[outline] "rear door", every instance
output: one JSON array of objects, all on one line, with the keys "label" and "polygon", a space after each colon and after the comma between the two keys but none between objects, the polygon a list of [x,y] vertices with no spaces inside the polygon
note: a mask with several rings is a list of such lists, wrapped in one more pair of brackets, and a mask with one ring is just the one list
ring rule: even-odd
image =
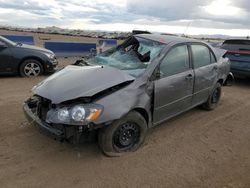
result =
[{"label": "rear door", "polygon": [[162,61],[161,61],[159,69],[160,73],[160,77],[155,82],[154,112],[153,116],[155,124],[159,123],[186,110],[186,109],[190,108],[192,99],[193,86],[194,80],[194,73],[190,65],[190,59],[187,45],[181,45],[174,47],[170,50]]},{"label": "rear door", "polygon": [[192,104],[195,105],[205,102],[208,98],[210,92],[214,86],[214,85],[217,80],[218,71],[218,67],[215,56],[212,52],[205,44],[201,44],[197,43],[198,44],[192,44],[190,45],[192,54],[192,60],[194,71],[195,76],[194,89],[194,93],[193,97]]},{"label": "rear door", "polygon": [[11,71],[13,67],[11,66],[12,64],[12,56],[11,51],[8,45],[4,42],[0,40],[0,72],[11,72]]}]

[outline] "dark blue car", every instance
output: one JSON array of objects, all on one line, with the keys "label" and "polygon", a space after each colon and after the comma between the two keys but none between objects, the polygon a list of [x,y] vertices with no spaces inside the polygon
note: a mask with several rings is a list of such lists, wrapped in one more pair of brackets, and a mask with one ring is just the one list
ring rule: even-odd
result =
[{"label": "dark blue car", "polygon": [[54,73],[58,64],[55,54],[51,51],[46,49],[37,47],[35,46],[18,43],[13,42],[1,36],[0,37],[0,74],[19,74],[19,75],[24,77],[37,76],[46,73]]},{"label": "dark blue car", "polygon": [[229,39],[231,40],[227,40],[222,44],[221,48],[228,50],[227,54],[225,55],[230,59],[231,63],[231,72],[236,76],[246,77],[250,77],[250,40],[242,39]]}]

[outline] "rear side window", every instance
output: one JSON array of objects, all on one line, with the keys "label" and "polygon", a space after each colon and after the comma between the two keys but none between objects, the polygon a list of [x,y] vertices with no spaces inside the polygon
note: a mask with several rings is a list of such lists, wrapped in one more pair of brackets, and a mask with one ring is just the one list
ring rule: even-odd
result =
[{"label": "rear side window", "polygon": [[175,74],[183,72],[189,69],[190,68],[189,63],[189,56],[187,44],[182,46],[174,47],[173,49],[169,51],[169,52],[166,56],[162,61],[160,66],[160,70],[162,75],[162,77],[170,76]]},{"label": "rear side window", "polygon": [[194,69],[195,68],[197,68],[205,66],[210,64],[211,60],[211,55],[212,55],[210,51],[206,46],[202,45],[191,45],[192,52],[193,58]]}]

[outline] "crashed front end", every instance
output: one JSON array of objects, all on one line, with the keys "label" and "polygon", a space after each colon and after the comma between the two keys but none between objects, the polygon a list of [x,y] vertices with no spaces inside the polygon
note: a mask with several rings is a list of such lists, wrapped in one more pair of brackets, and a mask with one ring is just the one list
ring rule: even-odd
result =
[{"label": "crashed front end", "polygon": [[74,142],[79,142],[81,136],[84,134],[86,138],[92,136],[92,131],[99,127],[93,123],[101,114],[104,108],[100,105],[92,104],[58,105],[52,104],[50,100],[36,95],[24,102],[23,109],[25,115],[29,122],[39,128],[43,132],[48,135],[56,139],[61,140],[70,140]]},{"label": "crashed front end", "polygon": [[148,65],[155,66],[150,64],[164,47],[164,44],[154,41],[132,37],[127,40],[124,44],[98,55],[79,66],[68,66],[36,85],[33,89],[34,96],[27,100],[23,106],[25,114],[31,123],[35,124],[43,130],[54,137],[68,140],[72,138],[78,142],[82,134],[93,132],[97,129],[101,128],[123,117],[132,110],[138,109],[146,111],[148,122],[151,122],[151,113],[153,86],[153,82],[148,82],[148,75],[146,72]]},{"label": "crashed front end", "polygon": [[[54,74],[35,86],[33,90],[34,95],[23,103],[23,108],[25,115],[31,124],[36,125],[41,130],[54,138],[61,140],[71,140],[75,142],[79,142],[82,135],[88,140],[95,134],[95,130],[108,124],[112,120],[118,118],[125,113],[126,108],[117,110],[116,107],[112,107],[104,112],[104,106],[112,106],[107,104],[112,102],[115,99],[121,99],[121,94],[116,96],[112,94],[124,88],[133,82],[134,78],[121,71],[114,68],[101,66],[83,67],[73,66],[69,66],[64,69]],[[94,72],[99,72],[98,77],[89,78]],[[112,104],[116,106],[123,103],[119,100],[119,104]],[[84,82],[79,82],[79,80],[84,80]],[[113,79],[114,76],[117,79]]]}]

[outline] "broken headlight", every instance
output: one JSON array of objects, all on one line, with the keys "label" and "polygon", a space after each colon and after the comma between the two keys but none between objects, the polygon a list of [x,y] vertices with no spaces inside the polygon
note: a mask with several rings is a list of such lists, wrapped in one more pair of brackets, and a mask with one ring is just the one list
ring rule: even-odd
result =
[{"label": "broken headlight", "polygon": [[60,107],[53,109],[52,109],[47,112],[46,121],[48,123],[64,124],[73,125],[83,125],[90,122],[94,122],[101,114],[103,110],[103,108],[101,105],[93,104],[89,104],[87,105],[77,105],[70,107]]}]

